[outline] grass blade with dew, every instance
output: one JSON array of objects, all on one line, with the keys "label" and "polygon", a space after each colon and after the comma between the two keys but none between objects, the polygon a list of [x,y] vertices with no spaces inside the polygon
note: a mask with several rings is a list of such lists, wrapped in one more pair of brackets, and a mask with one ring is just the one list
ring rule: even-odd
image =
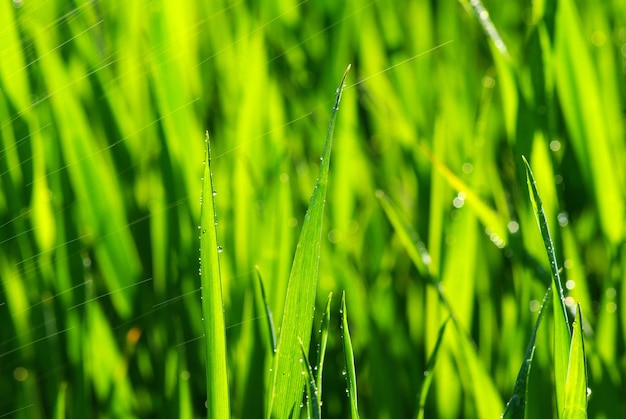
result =
[{"label": "grass blade with dew", "polygon": [[573,332],[569,356],[569,362],[565,387],[564,406],[560,416],[561,419],[587,419],[587,376],[584,344],[582,324],[582,317],[580,304],[577,304],[577,308],[575,320],[573,326]]},{"label": "grass blade with dew", "polygon": [[305,385],[307,397],[307,417],[310,419],[321,419],[321,408],[319,394],[312,368],[310,363],[304,346],[302,340],[298,337],[302,356],[301,360],[303,372],[306,378],[306,383]]},{"label": "grass blade with dew", "polygon": [[558,412],[562,409],[564,400],[564,392],[567,374],[569,349],[571,336],[567,314],[567,310],[564,299],[564,292],[561,282],[553,244],[539,193],[529,164],[525,157],[522,156],[526,169],[527,180],[531,201],[537,222],[539,226],[548,257],[552,274],[553,302],[554,317],[555,321],[554,328],[554,352],[557,405]]},{"label": "grass blade with dew", "polygon": [[344,291],[342,296],[341,311],[342,320],[341,318],[342,337],[346,366],[345,375],[347,386],[347,394],[350,400],[351,419],[355,419],[359,418],[357,397],[356,376],[354,354],[348,324],[348,317],[346,304],[345,291]]},{"label": "grass blade with dew", "polygon": [[544,308],[547,304],[552,293],[552,288],[549,287],[544,296],[530,340],[526,350],[525,356],[519,371],[515,384],[512,397],[508,402],[503,413],[502,418],[507,419],[524,419],[528,392],[528,379],[534,355],[536,337],[539,326],[543,317]]},{"label": "grass blade with dew", "polygon": [[450,320],[450,316],[442,325],[439,331],[436,343],[428,361],[426,370],[424,372],[424,379],[419,397],[419,410],[416,416],[419,419],[424,419],[424,410],[427,397],[430,386],[433,376],[433,372],[438,356],[441,345],[448,322]]},{"label": "grass blade with dew", "polygon": [[203,323],[205,336],[206,353],[207,405],[207,417],[212,418],[226,418],[230,417],[226,351],[226,342],[225,327],[217,235],[217,228],[214,193],[212,178],[209,135],[207,130],[206,140],[205,165],[203,175],[201,210],[200,239],[201,262],[200,267]]},{"label": "grass blade with dew", "polygon": [[322,314],[321,324],[319,332],[320,334],[320,340],[318,346],[318,360],[316,380],[316,385],[319,399],[321,400],[322,394],[322,377],[323,367],[326,350],[330,320],[330,311],[332,296],[332,292],[329,294],[325,310]]},{"label": "grass blade with dew", "polygon": [[350,66],[348,66],[336,91],[335,101],[327,134],[320,166],[320,171],[317,183],[311,196],[296,250],[288,283],[280,332],[275,359],[269,402],[268,417],[276,418],[298,417],[299,408],[304,384],[298,361],[300,354],[297,338],[301,337],[307,348],[311,338],[314,305],[317,286],[322,233],[322,227],[329,172],[330,159],[336,118],[345,82]]},{"label": "grass blade with dew", "polygon": [[470,0],[469,3],[483,28],[485,32],[493,42],[495,46],[502,55],[508,58],[509,56],[508,51],[504,42],[500,36],[497,30],[490,17],[488,12],[480,0]]},{"label": "grass blade with dew", "polygon": [[264,307],[265,307],[265,312],[268,325],[270,343],[273,353],[277,352],[276,351],[276,337],[273,319],[272,313],[266,297],[265,289],[259,267],[257,266],[254,268],[256,269],[258,282]]}]

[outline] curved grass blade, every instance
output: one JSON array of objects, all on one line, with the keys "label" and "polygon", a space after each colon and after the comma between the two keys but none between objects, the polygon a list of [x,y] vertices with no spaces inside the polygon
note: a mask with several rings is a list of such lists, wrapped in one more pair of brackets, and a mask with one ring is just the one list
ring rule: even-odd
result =
[{"label": "curved grass blade", "polygon": [[542,204],[530,166],[526,158],[522,156],[526,169],[527,180],[531,201],[540,230],[549,260],[552,277],[553,299],[553,306],[555,322],[554,341],[555,378],[556,384],[557,406],[558,412],[562,409],[564,401],[564,392],[567,373],[570,341],[571,337],[567,314],[567,310],[564,299],[564,293],[560,277],[553,244]]},{"label": "curved grass blade", "polygon": [[316,385],[319,399],[321,400],[322,392],[322,378],[323,366],[325,355],[328,338],[328,334],[330,322],[330,308],[332,297],[332,291],[328,297],[326,308],[322,316],[320,330],[320,341],[318,345],[318,360],[316,381]]},{"label": "curved grass blade", "polygon": [[438,357],[439,349],[443,340],[444,333],[450,317],[442,325],[439,331],[436,343],[427,363],[427,367],[424,373],[424,379],[420,393],[419,402],[419,410],[417,416],[418,419],[424,419],[424,409],[430,385],[432,380],[434,368]]},{"label": "curved grass blade", "polygon": [[382,190],[378,190],[375,195],[379,199],[383,209],[409,256],[420,273],[422,275],[430,279],[430,264],[431,258],[426,246],[417,233],[400,214],[396,206],[386,194]]},{"label": "curved grass blade", "polygon": [[267,324],[268,322],[268,328],[270,335],[270,339],[271,347],[274,354],[276,351],[276,337],[273,319],[272,313],[269,305],[267,301],[266,295],[260,270],[258,266],[256,266],[257,277],[266,314]]},{"label": "curved grass blade", "polygon": [[587,377],[582,322],[582,317],[580,304],[577,304],[577,308],[575,320],[573,326],[573,332],[569,356],[569,362],[565,387],[564,406],[560,416],[561,419],[587,419]]},{"label": "curved grass blade", "polygon": [[201,231],[200,240],[201,262],[200,270],[201,278],[203,323],[205,336],[207,369],[206,373],[207,383],[207,418],[229,418],[230,414],[227,371],[225,327],[217,235],[215,207],[212,178],[209,135],[207,130],[206,141],[205,164],[203,178],[201,209]]},{"label": "curved grass blade", "polygon": [[524,419],[525,415],[525,410],[527,402],[528,386],[528,379],[534,355],[536,335],[543,316],[544,308],[547,304],[552,293],[552,288],[550,286],[544,296],[532,334],[525,354],[525,358],[519,371],[515,384],[512,397],[508,402],[503,413],[502,418],[507,419]]},{"label": "curved grass blade", "polygon": [[337,89],[335,101],[327,134],[317,183],[310,199],[296,251],[288,283],[280,333],[277,346],[270,395],[268,416],[274,418],[299,417],[300,402],[304,383],[299,364],[300,353],[297,338],[301,337],[307,348],[310,341],[317,284],[322,233],[322,226],[328,180],[330,158],[336,118],[349,67],[348,66]]},{"label": "curved grass blade", "polygon": [[312,369],[305,350],[302,340],[298,337],[302,356],[301,361],[303,365],[303,373],[306,377],[306,384],[305,384],[307,396],[307,415],[309,419],[321,419],[321,408],[319,395]]},{"label": "curved grass blade", "polygon": [[344,352],[346,364],[346,378],[348,390],[348,396],[350,400],[351,419],[359,419],[357,396],[355,364],[353,349],[348,324],[346,303],[345,296],[345,290],[342,296],[342,306],[341,311],[342,317],[342,321],[341,325],[342,329],[342,336]]}]

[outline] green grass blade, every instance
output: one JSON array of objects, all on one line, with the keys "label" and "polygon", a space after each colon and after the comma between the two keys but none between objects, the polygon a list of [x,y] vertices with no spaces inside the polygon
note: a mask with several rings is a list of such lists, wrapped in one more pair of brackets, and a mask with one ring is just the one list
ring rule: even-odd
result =
[{"label": "green grass blade", "polygon": [[512,397],[507,404],[504,412],[501,418],[508,419],[524,419],[525,415],[525,410],[527,402],[528,386],[528,379],[534,355],[536,337],[539,326],[543,317],[544,308],[547,304],[552,293],[552,288],[549,287],[543,299],[533,331],[526,351],[524,360],[520,369],[516,380]]},{"label": "green grass blade", "polygon": [[570,350],[567,377],[565,388],[564,407],[559,418],[564,419],[587,419],[587,376],[581,312],[580,304],[577,305],[576,317],[573,326],[573,332]]},{"label": "green grass blade", "polygon": [[448,318],[443,324],[440,329],[436,343],[428,361],[426,369],[424,373],[424,380],[420,391],[419,402],[419,410],[417,416],[418,419],[424,419],[424,410],[427,397],[430,386],[433,376],[433,371],[436,363],[446,327],[450,318]]},{"label": "green grass blade", "polygon": [[320,172],[318,180],[310,200],[294,258],[287,289],[282,324],[277,346],[269,403],[269,417],[276,418],[298,417],[300,403],[304,383],[299,364],[300,353],[297,338],[301,337],[306,346],[310,343],[314,305],[317,285],[322,232],[322,227],[328,180],[330,158],[336,118],[345,82],[350,66],[348,66],[338,87],[320,166]]},{"label": "green grass blade", "polygon": [[552,274],[553,300],[553,306],[555,322],[554,339],[554,350],[555,372],[557,403],[557,410],[562,409],[564,398],[564,393],[567,371],[570,341],[571,338],[562,284],[560,278],[559,271],[554,250],[554,246],[551,238],[541,199],[529,164],[525,157],[522,157],[524,161],[526,168],[527,181],[531,200],[537,222],[539,226],[548,257]]},{"label": "green grass blade", "polygon": [[350,400],[350,404],[351,418],[354,419],[359,418],[357,397],[356,378],[354,354],[348,325],[348,317],[345,296],[345,290],[342,296],[342,307],[341,311],[342,317],[342,336],[346,367],[346,377],[348,392],[348,396]]},{"label": "green grass blade", "polygon": [[417,233],[400,214],[396,206],[386,194],[381,190],[377,190],[376,195],[385,213],[404,247],[420,274],[430,279],[429,268],[431,258],[426,246]]},{"label": "green grass blade", "polygon": [[316,385],[315,379],[312,368],[307,355],[306,350],[301,339],[299,337],[298,339],[300,346],[302,358],[300,360],[302,364],[303,373],[306,378],[306,384],[305,384],[307,396],[307,415],[309,419],[317,419],[321,418],[321,410],[319,394]]},{"label": "green grass blade", "polygon": [[490,17],[489,13],[483,5],[480,0],[470,0],[469,2],[476,16],[483,28],[485,32],[493,42],[495,46],[502,55],[508,58],[508,51],[504,42],[500,36],[497,30]]},{"label": "green grass blade", "polygon": [[261,293],[261,295],[265,309],[266,316],[270,338],[271,347],[274,354],[276,351],[276,337],[273,319],[272,313],[267,299],[263,282],[261,274],[258,265],[256,268],[258,282]]},{"label": "green grass blade", "polygon": [[201,265],[202,309],[205,338],[207,369],[206,373],[207,383],[207,414],[209,418],[229,418],[230,414],[227,372],[225,325],[224,317],[218,245],[215,206],[212,179],[209,136],[207,131],[207,144],[203,177],[201,213],[201,233],[200,237],[201,255]]},{"label": "green grass blade", "polygon": [[451,345],[457,353],[456,357],[461,365],[459,365],[462,372],[461,377],[468,392],[473,394],[473,400],[475,404],[475,417],[482,418],[494,418],[499,417],[504,409],[504,405],[494,382],[486,370],[484,365],[479,357],[477,349],[471,337],[462,328],[461,324],[453,318],[453,323],[456,330],[455,336],[456,342]]},{"label": "green grass blade", "polygon": [[332,292],[329,294],[325,310],[322,316],[320,330],[320,341],[318,345],[318,360],[316,381],[316,385],[319,399],[321,400],[322,394],[321,392],[322,388],[322,375],[326,349],[328,338],[328,334],[330,323],[330,309],[332,297]]},{"label": "green grass blade", "polygon": [[614,114],[621,108],[611,96],[612,92],[618,91],[618,84],[613,72],[599,70],[602,66],[596,57],[596,51],[590,51],[584,34],[586,30],[576,9],[576,1],[559,1],[556,14],[555,51],[556,90],[559,98],[571,146],[579,165],[579,169],[589,189],[594,195],[600,226],[607,239],[614,245],[621,242],[624,232],[624,192],[620,164],[616,162],[616,158],[623,157],[623,147],[621,137],[612,134],[612,127],[621,116]]}]

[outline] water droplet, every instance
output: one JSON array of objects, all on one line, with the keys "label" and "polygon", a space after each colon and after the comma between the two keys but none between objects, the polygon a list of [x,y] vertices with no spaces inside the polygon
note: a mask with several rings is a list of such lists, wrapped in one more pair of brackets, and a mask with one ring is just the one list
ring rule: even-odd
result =
[{"label": "water droplet", "polygon": [[214,198],[217,194],[217,191],[215,190],[213,190],[212,195]]},{"label": "water droplet", "polygon": [[218,246],[217,249],[218,253],[222,253],[223,252],[223,248],[222,246]]}]

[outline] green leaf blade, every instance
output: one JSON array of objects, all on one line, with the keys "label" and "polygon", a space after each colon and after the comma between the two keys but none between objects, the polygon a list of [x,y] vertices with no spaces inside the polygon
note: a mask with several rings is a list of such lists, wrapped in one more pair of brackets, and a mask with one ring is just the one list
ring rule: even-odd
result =
[{"label": "green leaf blade", "polygon": [[359,419],[357,396],[355,362],[353,348],[348,325],[348,317],[346,305],[345,292],[344,290],[342,297],[342,336],[346,367],[346,379],[348,390],[348,396],[350,400],[350,410],[352,419]]},{"label": "green leaf blade", "polygon": [[548,257],[552,275],[553,301],[553,307],[555,323],[554,338],[554,353],[557,407],[559,411],[562,407],[564,402],[565,386],[567,374],[570,341],[571,337],[567,313],[567,309],[565,304],[563,287],[561,281],[552,239],[551,238],[546,217],[543,208],[542,203],[530,165],[524,156],[522,156],[526,169],[527,180],[531,201],[537,222],[539,226]]},{"label": "green leaf blade", "polygon": [[318,346],[318,360],[316,381],[316,385],[318,393],[318,397],[321,399],[322,381],[323,367],[328,339],[330,323],[330,310],[332,298],[332,291],[328,297],[326,307],[324,312],[322,315],[320,330],[320,340]]},{"label": "green leaf blade", "polygon": [[265,309],[265,314],[267,321],[267,325],[268,329],[270,346],[274,354],[276,351],[276,336],[272,312],[266,297],[265,289],[259,267],[257,266],[256,268],[258,283],[261,294],[262,302]]},{"label": "green leaf blade", "polygon": [[535,350],[535,343],[537,334],[543,315],[545,307],[548,303],[552,293],[552,288],[549,287],[543,299],[530,341],[527,347],[524,360],[518,374],[515,384],[513,394],[506,406],[502,418],[507,419],[524,419],[528,393],[528,380]]},{"label": "green leaf blade", "polygon": [[301,355],[298,340],[299,336],[307,347],[310,342],[321,246],[322,226],[328,181],[329,167],[336,116],[350,66],[349,65],[338,88],[321,161],[319,178],[310,199],[293,262],[288,284],[281,329],[278,340],[271,386],[268,415],[272,418],[298,417],[304,382],[299,363]]},{"label": "green leaf blade", "polygon": [[419,410],[416,416],[419,419],[424,419],[424,410],[428,393],[433,376],[433,372],[438,356],[441,345],[447,325],[450,319],[450,316],[442,325],[439,331],[436,343],[427,363],[427,367],[424,373],[424,379],[419,397]]},{"label": "green leaf blade", "polygon": [[306,379],[307,409],[307,417],[310,419],[321,419],[321,408],[318,389],[317,390],[315,379],[311,365],[308,358],[306,350],[301,339],[299,337],[298,339],[300,346],[302,358],[300,360],[302,364],[303,375],[305,375]]},{"label": "green leaf blade", "polygon": [[225,327],[217,235],[215,207],[212,179],[209,136],[207,131],[206,138],[207,144],[203,177],[201,213],[201,233],[200,237],[201,259],[202,312],[205,337],[207,369],[206,373],[207,385],[207,418],[230,418],[230,413],[227,368]]},{"label": "green leaf blade", "polygon": [[569,362],[565,387],[564,406],[561,415],[561,419],[587,419],[587,377],[582,322],[582,316],[580,304],[578,304],[573,328],[573,332],[569,356]]}]

